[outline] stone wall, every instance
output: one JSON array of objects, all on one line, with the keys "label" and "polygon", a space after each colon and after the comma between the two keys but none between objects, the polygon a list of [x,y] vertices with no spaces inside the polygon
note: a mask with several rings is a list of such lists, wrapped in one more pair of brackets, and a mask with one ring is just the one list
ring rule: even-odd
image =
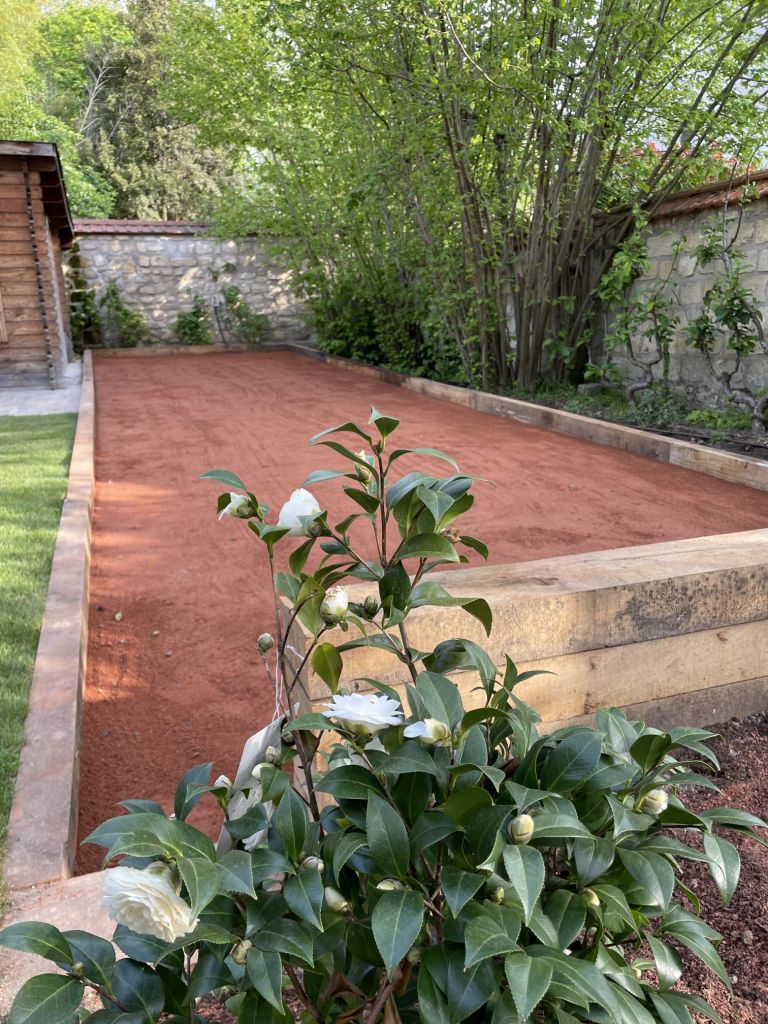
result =
[{"label": "stone wall", "polygon": [[[670,287],[677,298],[674,308],[680,318],[671,352],[670,369],[671,380],[681,392],[706,403],[713,398],[716,391],[705,361],[701,355],[685,343],[687,325],[702,311],[704,295],[724,269],[721,261],[716,261],[704,268],[699,267],[693,251],[710,228],[723,224],[724,209],[721,205],[692,213],[665,217],[652,221],[646,233],[650,266],[647,274],[634,284],[631,295],[638,298],[654,284],[669,277]],[[760,198],[744,207],[736,243],[747,259],[742,274],[742,283],[752,293],[756,306],[762,311],[765,328],[768,333],[768,198]],[[756,353],[745,358],[742,369],[733,384],[746,383],[753,388],[768,387],[768,358],[757,345]],[[721,344],[714,354],[715,366],[732,365],[733,356]],[[738,224],[738,209],[731,208],[725,217],[730,239],[735,232]],[[641,372],[619,356],[616,360],[631,378],[641,378]],[[681,238],[685,243],[685,249],[675,256],[675,245]],[[661,375],[661,364],[653,370],[657,377]],[[641,343],[637,348],[641,355],[645,354]]]},{"label": "stone wall", "polygon": [[175,342],[173,327],[178,312],[190,310],[196,295],[203,297],[211,315],[211,324],[216,342],[232,340],[222,336],[215,310],[222,305],[222,288],[234,284],[254,312],[266,314],[269,320],[269,339],[280,342],[310,341],[311,333],[302,317],[302,306],[292,292],[286,271],[268,256],[262,243],[254,237],[235,242],[207,236],[205,225],[182,222],[108,221],[79,220],[74,223],[85,277],[99,299],[110,281],[116,281],[124,305],[142,312],[159,342]]}]

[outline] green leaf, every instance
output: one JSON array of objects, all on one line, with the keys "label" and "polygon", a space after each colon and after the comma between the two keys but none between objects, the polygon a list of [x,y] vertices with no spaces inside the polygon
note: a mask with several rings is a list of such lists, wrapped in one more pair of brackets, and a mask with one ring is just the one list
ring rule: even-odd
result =
[{"label": "green leaf", "polygon": [[416,772],[422,772],[433,776],[437,774],[437,768],[431,756],[418,740],[405,740],[400,747],[381,764],[380,769],[389,776],[396,778],[404,774]]},{"label": "green leaf", "polygon": [[329,643],[324,643],[317,646],[311,656],[311,666],[315,673],[320,676],[329,688],[332,694],[336,693],[340,676],[343,668],[343,663],[337,647]]},{"label": "green leaf", "polygon": [[308,922],[322,932],[323,928],[321,917],[324,890],[320,873],[313,869],[307,869],[288,879],[284,886],[283,893],[286,902],[292,911],[301,919]]},{"label": "green leaf", "polygon": [[495,664],[483,648],[471,641],[459,638],[442,642],[435,647],[434,652],[423,659],[423,663],[429,671],[444,675],[451,672],[472,669],[477,670],[486,693],[490,694],[497,672]]},{"label": "green leaf", "polygon": [[546,994],[552,979],[553,969],[550,963],[543,959],[533,959],[523,952],[511,952],[505,959],[505,972],[516,1007],[522,1020],[527,1020]]},{"label": "green leaf", "polygon": [[431,846],[441,841],[449,835],[462,830],[453,820],[441,812],[437,811],[428,811],[421,814],[412,827],[410,834],[410,846],[411,854],[414,858]]},{"label": "green leaf", "polygon": [[429,972],[437,985],[446,996],[449,1015],[452,1024],[457,1024],[473,1014],[490,1000],[493,994],[499,990],[500,974],[498,967],[487,960],[465,970],[463,950],[459,947],[451,947],[444,945],[429,949],[423,956],[422,964]]},{"label": "green leaf", "polygon": [[445,812],[452,819],[460,824],[465,824],[473,818],[478,810],[485,809],[493,807],[493,798],[488,790],[474,787],[454,791],[445,803]]},{"label": "green leaf", "polygon": [[218,891],[219,885],[219,872],[218,865],[204,858],[180,858],[177,862],[177,867],[188,892],[193,918],[197,918],[202,909],[209,904]]},{"label": "green leaf", "polygon": [[465,967],[469,968],[491,957],[516,950],[521,926],[521,919],[518,913],[510,908],[493,906],[492,904],[484,904],[481,912],[473,916],[466,926],[464,938],[465,946]]},{"label": "green leaf", "polygon": [[198,830],[183,822],[169,819],[154,813],[137,813],[118,816],[106,821],[85,838],[84,843],[92,843],[105,846],[111,855],[118,849],[118,845],[125,839],[130,840],[135,833],[154,843],[155,853],[145,854],[151,856],[166,854],[172,858],[201,856],[215,861],[215,849],[210,839]]},{"label": "green leaf", "polygon": [[451,865],[445,865],[442,870],[440,877],[442,889],[446,902],[455,918],[465,905],[478,891],[484,884],[487,876],[465,871]]},{"label": "green leaf", "polygon": [[334,729],[335,727],[328,717],[321,713],[315,712],[310,712],[299,716],[284,727],[290,731],[313,731]]},{"label": "green leaf", "polygon": [[393,451],[389,458],[389,466],[397,459],[409,454],[421,454],[438,458],[447,462],[459,473],[459,467],[455,460],[450,456],[437,449],[426,447],[420,447],[412,449],[400,449]]},{"label": "green leaf", "polygon": [[673,987],[683,974],[683,963],[679,953],[671,946],[649,934],[645,934],[655,960],[660,989],[665,990]]},{"label": "green leaf", "polygon": [[249,937],[254,947],[267,951],[273,951],[292,956],[303,961],[311,966],[313,962],[313,945],[312,938],[301,925],[296,922],[282,918],[254,932]]},{"label": "green leaf", "polygon": [[42,974],[31,978],[22,985],[15,998],[8,1019],[8,1024],[74,1024],[77,1019],[75,1012],[80,1004],[83,994],[83,985],[79,982],[62,975]]},{"label": "green leaf", "polygon": [[442,535],[434,534],[419,534],[404,542],[397,554],[397,560],[402,561],[409,558],[436,559],[442,561],[458,563],[459,557],[454,546],[448,538]]},{"label": "green leaf", "polygon": [[465,535],[460,535],[459,542],[468,547],[474,550],[487,562],[489,552],[488,546],[483,542],[473,536]]},{"label": "green leaf", "polygon": [[118,960],[112,974],[112,993],[122,1007],[129,1011],[141,1011],[151,1020],[156,1020],[162,1011],[165,1003],[165,992],[163,983],[157,974],[146,964],[128,959]]},{"label": "green leaf", "polygon": [[238,850],[231,850],[220,858],[217,865],[218,873],[218,892],[223,894],[236,893],[244,894],[255,898],[252,855],[246,851]]},{"label": "green leaf", "polygon": [[665,932],[672,935],[685,946],[699,959],[719,978],[732,994],[732,983],[727,971],[714,945],[702,935],[687,929],[682,929],[674,927],[665,927]]},{"label": "green leaf", "polygon": [[295,862],[300,855],[305,841],[307,828],[307,813],[304,803],[293,789],[288,788],[283,795],[273,818],[276,830],[282,841],[288,858]]},{"label": "green leaf", "polygon": [[674,887],[675,874],[668,861],[661,854],[645,853],[618,848],[617,852],[626,870],[638,884],[645,894],[645,901],[647,905],[663,910],[668,906],[671,900]]},{"label": "green leaf", "polygon": [[737,886],[739,878],[741,865],[739,853],[735,846],[720,836],[713,833],[704,833],[704,851],[710,859],[709,869],[714,882],[720,892],[723,906],[727,906]]},{"label": "green leaf", "polygon": [[410,890],[384,892],[375,906],[372,916],[372,926],[374,938],[388,975],[392,977],[397,966],[416,941],[422,926],[424,911],[423,897],[418,893]]},{"label": "green leaf", "polygon": [[597,765],[602,749],[602,735],[592,730],[578,730],[562,740],[548,753],[541,770],[540,781],[543,788],[563,794],[568,794],[578,787]]},{"label": "green leaf", "polygon": [[692,1024],[692,1019],[683,997],[665,993],[651,991],[649,994],[660,1021],[664,1024]]},{"label": "green leaf", "polygon": [[586,906],[582,897],[568,890],[560,889],[552,893],[547,900],[544,909],[544,913],[557,930],[558,942],[558,949],[564,949],[569,947],[579,934],[584,925],[586,917]]},{"label": "green leaf", "polygon": [[442,675],[426,671],[419,674],[415,682],[415,689],[423,701],[428,713],[428,717],[437,719],[447,724],[452,731],[459,725],[464,714],[464,710],[457,685]]},{"label": "green leaf", "polygon": [[630,746],[630,754],[646,774],[659,764],[674,745],[670,734],[665,734],[644,733]]},{"label": "green leaf", "polygon": [[329,793],[338,799],[367,800],[371,792],[383,796],[383,790],[380,784],[373,774],[365,766],[355,765],[343,765],[328,772],[315,786],[316,791]]},{"label": "green leaf", "polygon": [[345,494],[358,505],[368,514],[375,514],[379,507],[379,501],[378,497],[361,489],[348,486],[343,488]]},{"label": "green leaf", "polygon": [[272,951],[266,951],[253,947],[247,951],[246,968],[249,977],[256,991],[271,1005],[281,1012],[283,1011],[282,990],[282,963],[279,953]]},{"label": "green leaf", "polygon": [[577,838],[591,839],[592,835],[576,815],[562,813],[542,812],[535,815],[534,841],[541,841]]},{"label": "green leaf", "polygon": [[111,974],[116,962],[115,952],[112,943],[101,937],[79,930],[68,930],[63,934],[70,947],[74,961],[84,964],[86,977],[91,981],[103,987],[108,991],[111,989]]},{"label": "green leaf", "polygon": [[366,829],[370,853],[383,873],[405,879],[409,871],[410,857],[409,837],[400,814],[384,800],[372,793],[368,801],[366,813]]},{"label": "green leaf", "polygon": [[231,971],[216,955],[208,952],[201,951],[191,975],[187,988],[185,1001],[187,1005],[217,989],[232,985],[234,980]]},{"label": "green leaf", "polygon": [[613,837],[617,839],[626,833],[637,832],[646,832],[654,822],[654,818],[646,814],[637,812],[629,808],[612,796],[608,795],[606,799],[610,807],[614,821]]},{"label": "green leaf", "polygon": [[244,482],[235,474],[229,471],[221,469],[214,469],[200,475],[199,479],[210,479],[222,484],[226,487],[241,491],[248,491]]},{"label": "green leaf", "polygon": [[375,426],[384,441],[399,425],[400,421],[394,418],[385,416],[376,409],[377,408],[371,405],[371,414],[369,422],[375,425]]},{"label": "green leaf", "polygon": [[336,426],[325,429],[312,436],[308,443],[313,446],[322,438],[332,434],[341,432],[348,433],[352,433],[364,439],[370,444],[372,444],[372,440],[371,436],[367,434],[356,424],[350,421],[348,421]]},{"label": "green leaf", "polygon": [[428,970],[423,969],[418,971],[417,986],[417,994],[421,1021],[428,1021],[432,1024],[450,1024],[450,1018],[445,997],[435,984]]},{"label": "green leaf", "polygon": [[69,945],[60,931],[50,924],[39,922],[23,922],[6,927],[0,931],[0,945],[15,950],[36,955],[63,964],[71,964],[73,960]]},{"label": "green leaf", "polygon": [[589,840],[583,839],[577,839],[574,843],[574,858],[579,881],[582,886],[588,886],[608,870],[613,862],[615,855],[615,847],[613,842],[606,838],[594,838]]},{"label": "green leaf", "polygon": [[189,812],[196,806],[209,783],[213,763],[208,763],[191,767],[183,776],[176,791],[174,799],[174,813],[177,821],[184,821]]},{"label": "green leaf", "polygon": [[503,859],[507,875],[520,901],[523,911],[525,923],[529,922],[535,906],[544,884],[545,874],[545,866],[541,853],[534,848],[527,846],[507,845],[503,852]]},{"label": "green leaf", "polygon": [[[411,593],[411,579],[400,562],[388,568],[379,581],[379,596],[386,620],[402,621],[402,615],[398,618],[397,613],[403,613],[407,607]],[[388,626],[391,622],[385,621],[384,625]]]},{"label": "green leaf", "polygon": [[289,566],[292,573],[297,576],[301,573],[312,550],[316,538],[310,537],[296,548],[289,556]]},{"label": "green leaf", "polygon": [[336,471],[320,469],[311,472],[304,480],[302,486],[307,487],[313,484],[350,475],[340,471]]},{"label": "green leaf", "polygon": [[360,849],[367,846],[367,838],[363,833],[353,832],[341,837],[334,850],[332,864],[335,877],[338,884],[340,874],[343,868],[352,856]]}]

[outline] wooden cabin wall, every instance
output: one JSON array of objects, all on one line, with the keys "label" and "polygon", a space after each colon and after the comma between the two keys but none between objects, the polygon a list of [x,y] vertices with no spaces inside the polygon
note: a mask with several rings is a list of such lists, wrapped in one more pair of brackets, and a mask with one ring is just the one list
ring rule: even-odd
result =
[{"label": "wooden cabin wall", "polygon": [[[0,292],[2,299],[4,330],[0,329],[0,377],[31,377],[48,379],[45,338],[27,209],[24,176],[20,161],[9,158],[0,158]],[[61,275],[61,257],[58,245],[53,245],[43,207],[39,173],[30,169],[30,181],[34,221],[40,257],[41,273],[54,364],[59,368],[66,356],[65,341],[61,327],[66,327],[66,293],[62,280],[59,288],[54,290],[52,266],[56,274]],[[56,290],[60,293],[61,302],[57,311]]]}]

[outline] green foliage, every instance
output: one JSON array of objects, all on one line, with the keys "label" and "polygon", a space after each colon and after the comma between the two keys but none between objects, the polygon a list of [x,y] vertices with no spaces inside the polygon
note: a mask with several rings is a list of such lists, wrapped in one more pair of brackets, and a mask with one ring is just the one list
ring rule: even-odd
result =
[{"label": "green foliage", "polygon": [[65,273],[70,315],[70,329],[74,352],[79,354],[89,347],[97,346],[101,341],[101,321],[94,288],[89,287],[84,271],[83,260],[78,243],[74,242],[65,266]]},{"label": "green foliage", "polygon": [[126,306],[123,301],[117,283],[112,279],[108,284],[99,302],[101,334],[104,344],[110,347],[119,347],[132,348],[153,343],[153,336],[143,314]]},{"label": "green foliage", "polygon": [[220,323],[226,337],[242,344],[254,346],[268,340],[271,328],[269,319],[266,314],[254,311],[246,301],[237,287],[231,284],[222,287],[223,308],[220,313]]},{"label": "green foliage", "polygon": [[173,330],[176,337],[181,344],[190,345],[208,345],[213,344],[213,337],[207,305],[204,298],[200,295],[195,295],[191,309],[186,311],[179,311],[174,322]]},{"label": "green foliage", "polygon": [[700,409],[693,410],[685,416],[685,423],[694,426],[700,426],[710,429],[719,431],[723,430],[728,431],[733,430],[738,431],[749,430],[751,423],[751,419],[748,413],[735,407],[731,407],[724,410]]},{"label": "green foliage", "polygon": [[[294,717],[301,667],[279,620],[274,644],[261,648],[275,688],[276,721],[248,744],[256,761],[237,784],[210,780],[211,764],[191,768],[178,786],[172,819],[152,802],[132,801],[85,840],[105,847],[107,863],[123,856],[121,894],[106,897],[119,922],[114,941],[127,957],[116,962],[110,945],[80,932],[62,932],[44,923],[15,924],[0,933],[0,944],[50,958],[62,971],[21,988],[10,1019],[69,1024],[86,983],[98,986],[106,1009],[91,1019],[155,1024],[163,1012],[190,1015],[195,997],[225,988],[228,1007],[240,1022],[292,1020],[283,998],[284,974],[302,1006],[302,1022],[350,1020],[492,1024],[523,1021],[640,1024],[671,1020],[692,1024],[692,1011],[718,1020],[701,997],[672,988],[683,976],[682,946],[729,988],[731,983],[718,951],[721,936],[701,918],[698,899],[684,883],[687,861],[705,862],[725,906],[739,881],[739,852],[728,836],[733,832],[762,842],[763,821],[725,806],[694,813],[684,805],[689,786],[713,785],[698,769],[719,766],[707,743],[713,733],[684,727],[661,732],[610,708],[598,711],[596,729],[576,725],[539,737],[536,714],[515,692],[525,678],[508,656],[501,671],[476,642],[445,638],[430,652],[411,647],[405,623],[413,608],[457,604],[490,634],[491,610],[482,598],[453,598],[427,575],[485,548],[455,524],[472,505],[471,480],[442,451],[394,447],[398,421],[373,409],[368,426],[346,422],[311,439],[337,457],[342,468],[311,473],[307,485],[337,479],[351,502],[351,514],[334,527],[308,492],[295,492],[271,525],[264,505],[232,472],[212,469],[205,477],[229,488],[217,501],[219,511],[246,521],[247,535],[273,564],[276,545],[289,546],[288,570],[274,576],[289,619],[301,618],[307,630],[306,660],[321,650],[332,699],[326,712]],[[343,690],[345,654],[364,646],[387,652],[406,680],[395,690],[375,679],[358,680],[364,692]],[[225,840],[217,848],[185,819],[198,800],[213,795],[224,812]],[[310,767],[323,731],[337,735],[327,766],[313,776]],[[478,684],[468,712],[452,674],[471,669]],[[373,531],[376,557],[362,560],[354,549],[359,525]],[[164,886],[161,914],[147,894],[150,879]],[[141,935],[125,923],[142,905]],[[354,590],[338,589],[342,579],[365,585]],[[427,470],[413,469],[415,455],[427,460]]]},{"label": "green foliage", "polygon": [[672,387],[660,381],[651,385],[640,393],[635,404],[633,421],[639,425],[653,427],[666,427],[673,426],[683,421],[687,414],[686,406],[678,396]]}]

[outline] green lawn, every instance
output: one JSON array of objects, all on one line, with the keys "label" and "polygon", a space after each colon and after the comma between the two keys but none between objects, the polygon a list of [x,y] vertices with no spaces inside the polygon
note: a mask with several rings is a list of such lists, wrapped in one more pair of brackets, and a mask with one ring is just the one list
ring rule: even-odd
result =
[{"label": "green lawn", "polygon": [[66,490],[68,469],[76,421],[75,414],[32,417],[0,417],[0,864],[5,838],[20,750],[22,746],[30,683],[46,595],[51,562],[62,503]]}]

